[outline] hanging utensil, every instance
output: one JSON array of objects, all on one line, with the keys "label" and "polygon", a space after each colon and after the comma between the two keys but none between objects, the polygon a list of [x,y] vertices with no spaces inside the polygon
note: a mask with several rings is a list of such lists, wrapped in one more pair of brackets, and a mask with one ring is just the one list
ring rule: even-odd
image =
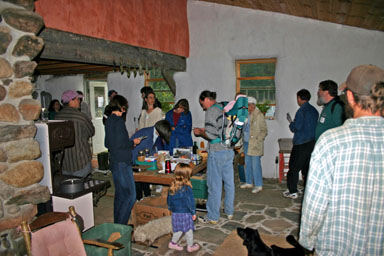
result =
[{"label": "hanging utensil", "polygon": [[126,71],[127,73],[127,77],[130,78],[131,74],[130,69],[128,66]]},{"label": "hanging utensil", "polygon": [[124,72],[124,69],[122,61],[122,58],[120,58],[120,68],[121,76]]},{"label": "hanging utensil", "polygon": [[115,60],[113,60],[113,72],[116,72],[117,71],[116,64]]},{"label": "hanging utensil", "polygon": [[143,68],[141,64],[139,64],[139,74],[141,77],[144,73],[144,72]]}]

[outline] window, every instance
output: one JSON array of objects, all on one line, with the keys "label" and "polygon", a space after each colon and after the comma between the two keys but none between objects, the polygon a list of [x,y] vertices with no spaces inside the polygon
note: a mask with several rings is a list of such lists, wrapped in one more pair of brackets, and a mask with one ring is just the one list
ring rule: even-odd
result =
[{"label": "window", "polygon": [[149,73],[145,73],[145,86],[151,86],[154,91],[156,95],[156,98],[160,101],[162,105],[162,109],[163,113],[165,113],[172,109],[172,108],[174,104],[174,96],[167,83],[164,79],[160,71],[151,70]]},{"label": "window", "polygon": [[264,109],[268,109],[265,115],[267,119],[268,118],[273,119],[275,110],[276,103],[275,96],[275,70],[277,59],[275,58],[270,58],[266,59],[238,60],[236,62],[236,93],[240,92],[246,94],[246,95],[255,97],[258,103],[258,107],[264,113]]}]

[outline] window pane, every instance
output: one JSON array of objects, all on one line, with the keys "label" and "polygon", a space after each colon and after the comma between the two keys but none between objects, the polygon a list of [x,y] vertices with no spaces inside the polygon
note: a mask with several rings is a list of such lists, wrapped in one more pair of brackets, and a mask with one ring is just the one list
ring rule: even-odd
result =
[{"label": "window pane", "polygon": [[240,81],[240,90],[243,89],[258,89],[269,88],[273,88],[275,87],[274,80],[270,80],[270,79],[268,80],[244,80]]},{"label": "window pane", "polygon": [[270,76],[274,76],[275,72],[275,63],[255,63],[251,64],[240,64],[240,77],[251,77]]},{"label": "window pane", "polygon": [[160,100],[159,101],[163,103],[164,102],[174,102],[174,97],[172,93],[173,92],[161,92],[159,91],[154,93],[156,93],[156,97]]},{"label": "window pane", "polygon": [[163,78],[163,77],[160,70],[150,70],[149,75],[150,79]]},{"label": "window pane", "polygon": [[164,81],[151,81],[150,83],[149,81],[149,86],[151,86],[152,87],[154,91],[161,90],[169,90],[169,88],[168,84]]},{"label": "window pane", "polygon": [[163,113],[167,113],[168,111],[172,109],[174,104],[172,103],[162,103],[162,109]]}]

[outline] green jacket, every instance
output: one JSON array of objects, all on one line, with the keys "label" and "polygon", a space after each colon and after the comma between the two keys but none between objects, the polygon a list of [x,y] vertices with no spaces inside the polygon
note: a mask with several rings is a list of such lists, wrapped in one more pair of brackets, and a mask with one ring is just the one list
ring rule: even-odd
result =
[{"label": "green jacket", "polygon": [[[332,99],[331,101],[324,105],[324,107],[319,117],[319,119],[317,123],[315,134],[315,139],[318,140],[318,139],[322,133],[329,129],[337,127],[342,125],[344,120],[343,115],[344,115],[343,106],[335,101],[335,99]],[[332,105],[336,104],[333,108],[333,112],[332,109]]]}]

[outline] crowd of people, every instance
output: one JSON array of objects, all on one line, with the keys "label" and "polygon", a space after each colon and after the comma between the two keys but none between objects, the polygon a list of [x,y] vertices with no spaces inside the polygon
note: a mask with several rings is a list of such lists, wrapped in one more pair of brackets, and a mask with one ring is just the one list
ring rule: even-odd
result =
[{"label": "crowd of people", "polygon": [[[315,249],[318,255],[384,255],[384,249],[384,118],[384,70],[372,65],[364,65],[353,68],[345,83],[339,86],[333,81],[327,80],[318,83],[317,104],[323,108],[320,114],[310,103],[311,95],[307,89],[301,89],[296,94],[298,109],[293,119],[287,114],[290,130],[293,134],[293,146],[290,157],[287,178],[287,190],[282,193],[284,197],[296,199],[299,193],[304,193],[299,242],[309,250]],[[134,183],[132,166],[140,150],[149,149],[151,154],[164,149],[169,150],[172,155],[174,147],[192,147],[192,117],[187,99],[181,99],[162,117],[161,103],[157,100],[155,92],[149,87],[143,87],[141,91],[143,102],[137,129],[130,138],[125,125],[125,114],[128,109],[128,101],[114,90],[109,92],[110,101],[104,112],[105,144],[110,154],[110,165],[116,189],[114,203],[114,222],[127,225],[134,202],[150,194],[148,184]],[[233,166],[234,148],[223,144],[220,137],[228,119],[222,118],[224,111],[216,100],[216,92],[206,90],[200,93],[198,101],[205,114],[204,127],[193,129],[193,134],[208,141],[207,177],[208,195],[207,214],[198,220],[204,223],[217,224],[219,220],[222,196],[224,190],[224,211],[228,219],[233,219],[234,209],[235,187]],[[83,94],[73,91],[65,91],[62,96],[63,110],[57,100],[49,107],[53,119],[75,120],[76,147],[66,149],[62,172],[71,171],[72,175],[83,176],[89,174],[91,157],[88,140],[95,132],[92,124],[86,114],[79,111]],[[178,242],[182,234],[186,235],[189,252],[198,250],[199,246],[193,243],[193,222],[196,218],[190,180],[191,168],[180,164],[176,167],[175,176],[168,197],[168,204],[172,214],[173,236],[168,248],[182,250]],[[242,189],[252,188],[252,193],[259,193],[263,187],[261,159],[264,153],[264,141],[268,133],[264,116],[257,107],[257,100],[253,97],[247,97],[249,117],[244,126],[241,150],[245,157],[245,183],[241,185]],[[298,190],[298,183],[300,170],[305,186]],[[337,95],[343,91],[344,101]]]}]

